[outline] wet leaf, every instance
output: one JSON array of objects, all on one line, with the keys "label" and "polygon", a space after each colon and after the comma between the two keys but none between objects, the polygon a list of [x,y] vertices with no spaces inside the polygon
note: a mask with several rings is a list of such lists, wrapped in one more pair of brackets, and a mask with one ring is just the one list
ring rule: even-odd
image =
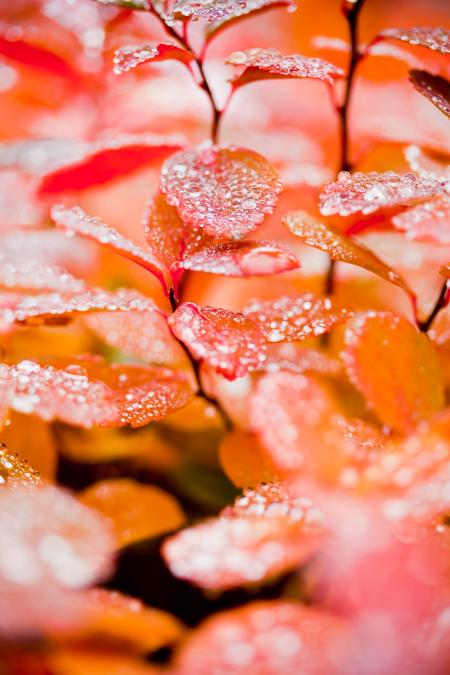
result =
[{"label": "wet leaf", "polygon": [[450,85],[449,81],[442,77],[420,70],[411,70],[409,74],[409,78],[415,89],[431,102],[437,108],[448,117],[450,117]]},{"label": "wet leaf", "polygon": [[36,415],[47,421],[59,419],[70,424],[87,428],[94,426],[122,426],[128,424],[140,426],[161,418],[188,403],[193,396],[192,388],[184,376],[168,370],[159,370],[142,366],[105,365],[100,359],[78,360],[74,357],[71,364],[63,368],[41,365],[33,361],[22,361],[15,365],[0,364],[1,404],[16,411]]},{"label": "wet leaf", "polygon": [[367,173],[357,172],[353,174],[345,171],[339,173],[338,181],[329,183],[325,186],[320,196],[320,209],[322,214],[326,216],[337,214],[341,216],[347,216],[360,212],[364,214],[369,214],[381,209],[408,205],[428,199],[449,189],[447,180],[443,178],[432,180],[419,177],[412,173],[399,174],[391,171],[382,173],[372,172]]},{"label": "wet leaf", "polygon": [[171,43],[164,43],[153,42],[143,45],[122,47],[115,51],[114,58],[114,73],[119,74],[130,71],[140,65],[150,63],[169,60],[176,60],[186,64],[195,59],[195,55],[190,51]]},{"label": "wet leaf", "polygon": [[343,262],[361,267],[398,286],[407,292],[411,296],[415,296],[402,277],[364,246],[356,243],[336,229],[317,220],[304,211],[289,213],[283,221],[292,233],[298,237],[305,244],[321,250],[328,254],[332,260]]},{"label": "wet leaf", "polygon": [[181,508],[173,496],[155,486],[144,485],[132,480],[123,478],[98,481],[79,494],[79,498],[83,504],[104,515],[110,522],[115,534],[119,547],[125,547],[132,543],[162,534],[179,528],[184,524],[185,518]]},{"label": "wet leaf", "polygon": [[228,57],[227,64],[241,68],[242,72],[230,81],[234,88],[262,79],[295,78],[310,78],[322,80],[330,84],[334,83],[335,78],[344,77],[344,71],[323,59],[302,56],[297,54],[284,56],[278,50],[254,48],[249,50],[235,52]]},{"label": "wet leaf", "polygon": [[79,160],[59,167],[42,177],[38,190],[40,195],[53,195],[67,191],[81,191],[96,185],[104,184],[116,178],[124,176],[141,167],[151,163],[161,161],[167,156],[180,148],[180,143],[174,139],[148,135],[149,136],[125,136],[92,145],[87,155]]},{"label": "wet leaf", "polygon": [[224,15],[213,22],[208,27],[206,33],[207,39],[210,40],[222,31],[239,21],[248,17],[252,17],[260,14],[272,9],[281,8],[287,8],[288,11],[295,11],[296,5],[290,0],[246,0],[246,2],[236,2],[232,3],[232,12]]},{"label": "wet leaf", "polygon": [[82,639],[97,646],[113,646],[120,645],[125,648],[144,653],[155,651],[178,640],[182,636],[183,628],[176,618],[166,612],[146,606],[137,598],[124,595],[115,591],[98,588],[85,592],[84,596],[90,616],[85,620],[83,628],[73,634],[71,638]]},{"label": "wet leaf", "polygon": [[393,217],[392,222],[396,228],[405,232],[408,239],[423,241],[430,241],[445,245],[450,244],[450,200],[446,197],[438,197],[434,199],[412,207]]},{"label": "wet leaf", "polygon": [[341,307],[331,298],[318,298],[309,293],[296,298],[283,297],[273,301],[264,301],[254,300],[245,307],[244,314],[260,325],[267,341],[274,343],[297,341],[319,336],[328,332],[338,325],[345,322],[353,315],[352,311]]},{"label": "wet leaf", "polygon": [[[166,541],[163,546],[163,555],[173,574],[207,589],[221,591],[241,585],[254,584],[275,577],[301,565],[316,549],[324,534],[324,515],[310,500],[289,498],[283,489],[261,487],[261,500],[251,490],[238,500],[237,505],[224,511],[221,518],[213,519],[181,531]],[[245,509],[244,503],[251,499],[260,502],[261,509]]]},{"label": "wet leaf", "polygon": [[106,291],[97,289],[75,294],[65,294],[57,293],[33,295],[22,295],[11,293],[0,293],[0,321],[6,324],[19,323],[35,325],[41,323],[57,323],[78,314],[101,311],[116,312],[138,311],[144,313],[157,311],[156,305],[151,299],[131,289],[119,289],[115,291]]},{"label": "wet leaf", "polygon": [[389,313],[381,313],[369,312],[354,319],[347,329],[345,339],[345,346],[342,356],[350,378],[356,387],[365,396],[367,403],[383,422],[399,432],[409,432],[421,421],[429,417],[444,404],[442,374],[435,349],[429,339],[403,318]]},{"label": "wet leaf", "polygon": [[22,486],[35,485],[40,482],[40,474],[32,468],[28,462],[22,459],[15,453],[11,453],[3,443],[0,443],[0,485],[6,485],[7,488]]},{"label": "wet leaf", "polygon": [[87,214],[79,207],[67,208],[61,205],[57,205],[52,208],[51,213],[54,222],[60,227],[73,234],[79,234],[97,242],[106,248],[142,266],[156,276],[164,288],[166,288],[164,278],[164,266],[150,253],[145,251],[133,242],[122,235],[116,230],[104,223],[98,218]]},{"label": "wet leaf", "polygon": [[410,28],[396,28],[386,29],[381,32],[378,37],[392,39],[402,41],[414,46],[419,46],[424,47],[442,54],[450,54],[450,33],[447,29],[439,27],[412,27]]},{"label": "wet leaf", "polygon": [[85,283],[80,279],[76,278],[62,268],[37,261],[24,261],[5,258],[3,260],[0,252],[0,287],[17,290],[29,290],[38,291],[51,290],[58,291],[62,293],[78,293],[82,291],[86,288]]},{"label": "wet leaf", "polygon": [[196,21],[200,19],[208,23],[214,23],[225,20],[234,16],[247,5],[246,0],[203,0],[199,3],[198,0],[175,0],[172,10],[172,18],[180,20],[186,20],[190,19]]},{"label": "wet leaf", "polygon": [[48,74],[60,77],[72,83],[75,87],[79,87],[82,81],[81,76],[73,69],[71,65],[59,56],[46,48],[32,44],[26,40],[16,39],[8,36],[8,30],[0,36],[0,54],[8,59],[25,65],[35,69],[44,71]]},{"label": "wet leaf", "polygon": [[197,271],[236,277],[261,276],[275,274],[298,268],[300,264],[296,256],[287,248],[274,242],[245,240],[243,241],[222,243],[204,248],[184,259],[176,265],[177,269]]},{"label": "wet leaf", "polygon": [[232,380],[260,367],[264,363],[265,355],[265,342],[262,331],[256,323],[242,314],[223,309],[208,307],[199,307],[193,303],[184,303],[167,319],[176,337],[184,343],[196,359],[203,361],[214,368],[228,379]]},{"label": "wet leaf", "polygon": [[181,675],[188,675],[194,672],[198,675],[230,673],[241,675],[252,673],[263,675],[293,674],[326,675],[335,672],[344,672],[349,641],[346,625],[342,619],[323,610],[284,600],[271,600],[252,603],[217,614],[205,621],[191,636],[181,648],[176,657],[177,672]]},{"label": "wet leaf", "polygon": [[204,229],[207,233],[216,237],[239,239],[255,229],[263,221],[265,214],[273,212],[281,187],[276,170],[260,155],[250,150],[239,148],[214,146],[204,144],[194,149],[175,154],[164,163],[161,175],[161,190],[165,194],[169,204],[176,207],[182,219],[187,226]]}]

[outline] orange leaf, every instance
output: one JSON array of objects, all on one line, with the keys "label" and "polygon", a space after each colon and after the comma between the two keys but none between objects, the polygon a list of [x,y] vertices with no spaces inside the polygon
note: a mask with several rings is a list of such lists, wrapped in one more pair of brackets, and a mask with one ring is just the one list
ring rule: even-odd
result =
[{"label": "orange leaf", "polygon": [[444,404],[442,376],[436,352],[431,342],[405,319],[389,313],[377,313],[372,312],[356,317],[346,330],[345,346],[342,356],[350,378],[354,384],[364,395],[368,404],[383,422],[400,432],[409,432],[422,420],[426,419]]},{"label": "orange leaf", "polygon": [[353,315],[352,311],[340,307],[332,298],[318,299],[311,294],[306,294],[297,298],[283,297],[273,301],[264,301],[254,300],[244,308],[244,314],[260,325],[267,341],[274,343],[283,342],[298,341],[322,335],[330,331],[335,326],[345,322]]},{"label": "orange leaf", "polygon": [[246,432],[235,431],[224,436],[219,448],[219,458],[223,469],[228,478],[238,487],[244,488],[275,480],[278,476],[277,471],[265,449],[258,442],[256,436]]},{"label": "orange leaf", "polygon": [[162,534],[180,527],[184,524],[185,518],[183,512],[173,496],[154,486],[140,484],[132,480],[123,478],[104,480],[95,483],[80,493],[79,498],[83,504],[99,512],[107,518],[112,524],[119,546],[123,547],[135,542]]},{"label": "orange leaf", "polygon": [[398,286],[404,290],[414,299],[414,294],[402,277],[393,270],[368,249],[347,237],[338,230],[317,220],[304,211],[289,213],[283,221],[293,234],[300,238],[303,243],[326,252],[332,260],[343,262],[361,267]]},{"label": "orange leaf", "polygon": [[264,220],[264,215],[273,211],[281,188],[276,170],[264,157],[251,150],[240,148],[215,146],[208,143],[193,149],[177,153],[164,162],[161,174],[161,189],[170,205],[177,207],[180,215],[185,224],[195,228],[202,228],[211,236],[238,239],[255,229]]},{"label": "orange leaf", "polygon": [[15,487],[20,486],[35,485],[40,482],[40,474],[32,468],[26,461],[22,459],[16,454],[10,453],[4,444],[0,442],[0,485],[5,485],[8,487]]}]

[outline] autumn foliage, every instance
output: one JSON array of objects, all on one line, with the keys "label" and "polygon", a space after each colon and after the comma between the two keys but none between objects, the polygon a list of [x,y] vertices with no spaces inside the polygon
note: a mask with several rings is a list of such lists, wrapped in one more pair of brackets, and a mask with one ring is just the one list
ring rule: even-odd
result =
[{"label": "autumn foliage", "polygon": [[356,0],[295,3],[290,0],[22,0],[0,6],[0,527],[0,675],[445,675],[450,672],[450,313],[449,33],[443,3],[421,1],[392,3]]}]

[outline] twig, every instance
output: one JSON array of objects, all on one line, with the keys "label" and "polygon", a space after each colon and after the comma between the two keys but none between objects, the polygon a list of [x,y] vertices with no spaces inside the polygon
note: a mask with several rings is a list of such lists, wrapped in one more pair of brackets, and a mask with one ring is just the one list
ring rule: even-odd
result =
[{"label": "twig", "polygon": [[427,319],[423,321],[418,323],[419,330],[426,333],[430,329],[433,322],[435,318],[441,309],[445,307],[447,303],[447,279],[442,287],[439,295],[434,306]]}]

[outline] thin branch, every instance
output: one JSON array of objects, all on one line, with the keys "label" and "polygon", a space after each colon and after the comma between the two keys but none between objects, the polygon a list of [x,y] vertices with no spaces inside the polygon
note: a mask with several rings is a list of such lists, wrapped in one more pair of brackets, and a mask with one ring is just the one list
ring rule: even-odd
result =
[{"label": "thin branch", "polygon": [[439,295],[434,306],[427,319],[423,321],[418,323],[419,330],[422,332],[428,332],[433,322],[440,310],[444,308],[447,304],[447,279],[442,287]]}]

